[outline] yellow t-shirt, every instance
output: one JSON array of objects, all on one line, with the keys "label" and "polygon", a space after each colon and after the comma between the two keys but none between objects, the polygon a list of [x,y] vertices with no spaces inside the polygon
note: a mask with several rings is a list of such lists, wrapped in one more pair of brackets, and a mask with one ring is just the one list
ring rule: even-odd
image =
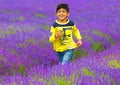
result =
[{"label": "yellow t-shirt", "polygon": [[[69,49],[73,49],[77,47],[75,42],[74,41],[72,36],[74,35],[77,39],[81,39],[81,36],[79,31],[76,27],[76,26],[73,21],[69,20],[65,23],[60,23],[56,20],[52,26],[51,27],[50,33],[49,42],[53,43],[53,47],[55,51],[60,52],[62,52]],[[55,34],[59,31],[62,30],[63,31],[63,35],[61,37],[57,38],[55,38]]]}]

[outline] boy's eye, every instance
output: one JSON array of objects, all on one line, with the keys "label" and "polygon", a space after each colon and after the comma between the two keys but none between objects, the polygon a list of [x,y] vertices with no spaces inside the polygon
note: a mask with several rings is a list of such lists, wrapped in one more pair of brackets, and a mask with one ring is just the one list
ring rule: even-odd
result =
[{"label": "boy's eye", "polygon": [[64,13],[66,13],[66,11],[61,11]]},{"label": "boy's eye", "polygon": [[66,11],[58,11],[58,13],[66,13]]},{"label": "boy's eye", "polygon": [[60,9],[59,8],[58,13],[66,13],[68,12],[64,9]]}]

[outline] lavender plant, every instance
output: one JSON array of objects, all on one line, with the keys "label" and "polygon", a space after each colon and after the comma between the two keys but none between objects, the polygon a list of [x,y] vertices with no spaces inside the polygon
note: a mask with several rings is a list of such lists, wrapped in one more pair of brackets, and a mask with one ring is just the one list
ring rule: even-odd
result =
[{"label": "lavender plant", "polygon": [[[107,1],[101,0],[96,1],[94,0],[85,0],[75,1],[63,0],[65,1],[59,0],[50,1],[46,0],[42,1],[38,0],[31,0],[27,1],[21,0],[20,1],[12,0],[4,1],[6,0],[1,0],[0,3],[0,85],[119,85],[120,83],[120,69],[119,71],[120,65],[120,31],[119,26],[120,16],[119,0],[105,0]],[[71,63],[62,66],[58,61],[50,43],[48,42],[49,32],[50,27],[53,21],[56,19],[55,14],[55,8],[58,3],[69,3],[71,11],[70,19],[76,22],[77,27],[80,31],[83,38],[83,45],[79,48],[75,49],[75,53]],[[50,3],[48,4],[45,3]]]}]

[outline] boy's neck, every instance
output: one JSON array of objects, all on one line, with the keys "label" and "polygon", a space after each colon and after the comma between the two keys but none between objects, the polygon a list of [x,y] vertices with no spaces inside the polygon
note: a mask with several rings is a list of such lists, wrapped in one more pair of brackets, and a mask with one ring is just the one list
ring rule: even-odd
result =
[{"label": "boy's neck", "polygon": [[65,23],[68,22],[68,19],[60,20],[58,18],[57,22],[61,23]]}]

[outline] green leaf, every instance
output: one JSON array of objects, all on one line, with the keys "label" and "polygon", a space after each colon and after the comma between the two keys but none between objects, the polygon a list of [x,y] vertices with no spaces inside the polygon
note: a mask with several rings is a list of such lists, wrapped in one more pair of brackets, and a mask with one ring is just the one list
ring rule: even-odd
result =
[{"label": "green leaf", "polygon": [[119,61],[115,59],[116,60],[113,60],[109,61],[108,66],[109,64],[110,68],[118,68],[116,69],[120,68],[120,61]]},{"label": "green leaf", "polygon": [[74,55],[79,57],[79,58],[84,54],[79,50],[75,50],[74,54],[76,54]]},{"label": "green leaf", "polygon": [[68,80],[64,77],[59,76],[57,77],[53,77],[53,80],[55,84],[60,85],[71,85],[70,82],[70,80]]},{"label": "green leaf", "polygon": [[95,75],[94,71],[89,71],[88,68],[82,68],[82,71],[85,76],[95,76]]},{"label": "green leaf", "polygon": [[2,83],[2,78],[0,78],[0,83]]},{"label": "green leaf", "polygon": [[18,18],[22,21],[24,21],[26,19],[22,16],[21,16]]},{"label": "green leaf", "polygon": [[44,29],[47,30],[51,29],[50,28],[50,26],[49,25],[45,25],[41,27]]},{"label": "green leaf", "polygon": [[100,35],[98,36],[103,36],[103,33],[97,30],[93,30],[93,33]]},{"label": "green leaf", "polygon": [[45,18],[45,15],[40,13],[37,13],[34,15],[41,18]]},{"label": "green leaf", "polygon": [[92,49],[96,51],[97,52],[104,50],[105,48],[102,44],[98,43],[93,43],[92,45]]},{"label": "green leaf", "polygon": [[25,69],[24,65],[20,65],[19,72],[20,70],[21,75],[23,75],[25,71]]}]

